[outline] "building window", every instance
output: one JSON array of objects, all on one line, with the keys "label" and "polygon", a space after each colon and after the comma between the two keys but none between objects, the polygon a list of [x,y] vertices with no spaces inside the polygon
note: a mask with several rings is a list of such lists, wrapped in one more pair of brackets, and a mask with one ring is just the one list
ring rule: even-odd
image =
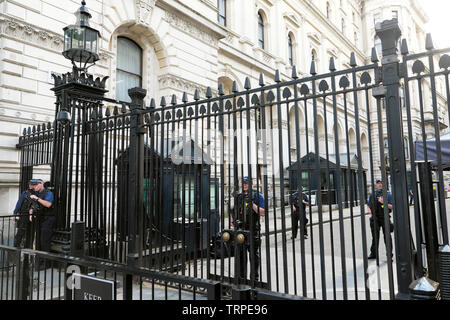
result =
[{"label": "building window", "polygon": [[124,37],[117,37],[117,52],[116,95],[116,99],[123,101],[131,102],[131,99],[128,94],[128,89],[136,87],[142,87],[142,49],[133,41]]},{"label": "building window", "polygon": [[288,55],[289,65],[293,66],[294,64],[294,54],[293,41],[292,36],[290,33],[288,36]]},{"label": "building window", "polygon": [[331,10],[329,2],[327,2],[326,5],[326,13],[327,19],[331,19]]},{"label": "building window", "polygon": [[404,153],[405,159],[409,159],[409,154],[408,149],[409,151],[408,146],[408,142],[407,138],[404,138]]},{"label": "building window", "polygon": [[261,13],[258,13],[258,43],[260,48],[263,49],[265,48],[264,33],[264,21]]},{"label": "building window", "polygon": [[374,43],[375,49],[376,47],[377,54],[382,54],[382,46],[381,39],[377,36],[375,36]]},{"label": "building window", "polygon": [[406,106],[405,101],[405,89],[403,85],[400,88],[400,103],[401,107],[405,107]]},{"label": "building window", "polygon": [[344,35],[345,35],[345,22],[343,18],[341,21],[341,30]]},{"label": "building window", "polygon": [[218,0],[218,21],[222,26],[226,26],[226,0]]},{"label": "building window", "polygon": [[374,25],[375,25],[380,22],[381,22],[382,17],[380,13],[376,13],[378,14],[374,14]]},{"label": "building window", "polygon": [[357,32],[354,32],[354,43],[356,47],[358,44],[358,36]]},{"label": "building window", "polygon": [[392,10],[392,19],[397,19],[398,21],[398,11],[394,10],[393,12]]}]

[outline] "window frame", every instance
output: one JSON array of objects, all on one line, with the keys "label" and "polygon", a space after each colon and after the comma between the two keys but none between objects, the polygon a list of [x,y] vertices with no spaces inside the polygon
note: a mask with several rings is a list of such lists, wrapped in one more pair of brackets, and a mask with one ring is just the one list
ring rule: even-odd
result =
[{"label": "window frame", "polygon": [[259,10],[258,13],[258,44],[259,48],[265,50],[265,23],[263,15]]},{"label": "window frame", "polygon": [[288,33],[288,64],[289,62],[290,66],[294,66],[294,44],[293,37],[291,33]]},{"label": "window frame", "polygon": [[[227,4],[226,0],[217,0],[218,16],[218,20],[219,24],[225,27],[227,26]],[[221,13],[221,8],[220,4],[223,4],[223,16]],[[221,23],[221,19],[223,19],[223,23]]]},{"label": "window frame", "polygon": [[[117,75],[119,72],[124,73],[130,75],[139,77],[139,87],[142,87],[143,81],[143,75],[144,65],[143,67],[144,59],[144,51],[140,45],[137,42],[130,38],[125,36],[119,36],[117,37],[116,64],[116,93],[115,91],[116,98],[118,98],[117,79]],[[126,39],[126,40],[131,42],[132,43],[139,49],[140,53],[141,62],[140,67],[140,74],[138,74],[125,70],[119,68],[119,39]],[[131,102],[130,98],[128,96],[126,100],[127,101]]]}]

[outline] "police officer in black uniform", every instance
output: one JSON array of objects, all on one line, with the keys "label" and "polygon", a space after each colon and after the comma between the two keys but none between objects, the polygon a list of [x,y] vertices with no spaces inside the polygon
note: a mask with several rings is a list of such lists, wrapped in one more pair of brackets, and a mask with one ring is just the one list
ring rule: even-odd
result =
[{"label": "police officer in black uniform", "polygon": [[309,206],[310,204],[308,196],[305,193],[301,192],[300,187],[293,193],[290,199],[292,207],[292,215],[291,213],[292,221],[292,238],[290,239],[294,239],[297,237],[299,220],[300,222],[300,227],[303,231],[303,235],[304,239],[308,239],[307,225],[308,221],[306,214],[306,206]]},{"label": "police officer in black uniform", "polygon": [[[387,203],[388,208],[388,212],[391,212],[392,210],[392,197],[391,193],[387,193],[388,198],[386,202],[383,196],[382,183],[381,179],[376,179],[376,187],[375,194],[371,194],[368,200],[369,214],[371,215],[370,220],[370,225],[372,236],[372,244],[370,250],[370,254],[367,259],[376,259],[378,255],[378,248],[380,232],[380,228],[382,228],[384,236],[384,241],[386,245],[386,237],[389,236],[391,240],[390,242],[392,245],[392,239],[390,234],[393,230],[393,225],[391,224],[390,217],[389,213],[388,214],[389,224],[389,230],[386,230],[385,221],[384,205]],[[392,259],[392,251],[390,255]]]},{"label": "police officer in black uniform", "polygon": [[[34,188],[37,182],[33,179],[29,181],[28,189],[21,194],[16,204],[14,211],[14,219],[16,223],[17,231],[14,240],[14,247],[20,247],[31,248],[33,240],[32,219],[33,207],[35,211],[38,207],[38,206],[35,200],[31,198],[32,195],[36,195]],[[26,242],[23,244],[23,240]]]},{"label": "police officer in black uniform", "polygon": [[53,213],[52,206],[54,200],[53,193],[44,186],[43,180],[37,178],[37,183],[34,188],[36,195],[32,195],[31,198],[34,198],[37,202],[39,206],[38,211],[34,214],[37,219],[36,224],[37,222],[38,227],[37,229],[39,233],[37,238],[38,240],[37,249],[43,251],[49,252],[51,245],[51,238],[53,234],[53,227],[56,219]]},{"label": "police officer in black uniform", "polygon": [[[260,230],[260,216],[265,216],[265,207],[263,195],[255,190],[250,193],[249,186],[251,183],[248,177],[243,177],[243,192],[235,195],[235,205],[231,219],[231,224],[234,229],[239,230],[245,230],[249,231],[249,238],[246,245],[249,253],[249,257],[251,268],[250,278],[259,281],[259,266],[260,258],[259,251],[261,243]],[[239,271],[239,276],[242,281],[246,279],[247,271],[247,266],[245,258],[246,253],[245,248],[242,250],[238,250],[238,258],[240,262]]]}]

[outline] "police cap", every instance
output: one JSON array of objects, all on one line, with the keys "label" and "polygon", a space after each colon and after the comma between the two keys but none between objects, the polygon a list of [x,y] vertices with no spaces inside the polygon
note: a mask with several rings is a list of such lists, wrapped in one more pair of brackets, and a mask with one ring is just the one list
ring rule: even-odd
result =
[{"label": "police cap", "polygon": [[249,177],[248,176],[244,176],[242,182],[243,180],[243,183],[249,184],[250,182]]},{"label": "police cap", "polygon": [[34,185],[43,184],[43,180],[41,179],[32,179],[30,180],[29,181],[29,185]]}]

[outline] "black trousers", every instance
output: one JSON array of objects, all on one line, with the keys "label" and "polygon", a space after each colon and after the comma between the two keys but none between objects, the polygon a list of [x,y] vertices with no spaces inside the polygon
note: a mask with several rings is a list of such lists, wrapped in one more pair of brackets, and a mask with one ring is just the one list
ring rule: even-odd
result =
[{"label": "black trousers", "polygon": [[308,220],[306,214],[306,210],[303,210],[297,207],[296,211],[292,211],[291,218],[292,216],[292,234],[293,238],[296,238],[298,233],[299,223],[300,221],[300,228],[303,228],[304,235],[308,234],[307,230],[307,226]]},{"label": "black trousers", "polygon": [[247,277],[247,261],[246,256],[247,252],[249,253],[250,269],[250,279],[254,279],[255,281],[259,281],[259,269],[260,255],[259,251],[261,243],[261,239],[259,237],[255,237],[253,243],[253,248],[251,248],[250,243],[240,246],[239,246],[237,255],[235,255],[235,259],[238,259],[239,269],[238,276],[239,274],[239,283],[246,283],[244,281]]},{"label": "black trousers", "polygon": [[22,242],[25,241],[23,245],[23,248],[31,248],[33,243],[34,237],[34,233],[32,221],[31,223],[29,220],[28,214],[27,216],[21,216],[17,221],[17,231],[14,240],[14,246],[17,247],[22,247]]},{"label": "black trousers", "polygon": [[[387,230],[385,229],[385,225],[384,216],[379,214],[373,214],[370,218],[370,225],[372,236],[372,243],[370,251],[370,254],[374,256],[378,256],[378,245],[380,241],[380,228],[382,228],[383,232],[384,240],[386,246],[386,235],[388,235],[390,239],[391,247],[392,249],[393,244],[389,226]],[[392,257],[392,252],[390,252],[387,256],[391,255]],[[390,221],[390,216],[389,219]]]},{"label": "black trousers", "polygon": [[41,221],[39,230],[40,232],[39,239],[39,243],[38,250],[42,251],[49,252],[51,247],[51,240],[53,233],[53,227],[56,220],[57,219],[53,216],[45,218]]}]

